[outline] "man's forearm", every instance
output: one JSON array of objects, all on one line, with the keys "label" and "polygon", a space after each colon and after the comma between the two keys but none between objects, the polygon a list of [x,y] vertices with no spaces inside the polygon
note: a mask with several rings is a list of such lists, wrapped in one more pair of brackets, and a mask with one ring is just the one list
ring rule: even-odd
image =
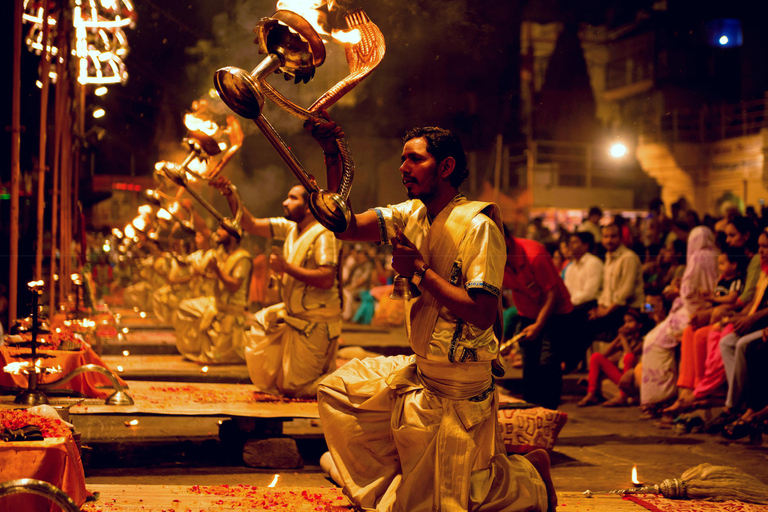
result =
[{"label": "man's forearm", "polygon": [[425,273],[420,285],[423,289],[432,294],[441,305],[446,307],[451,313],[465,321],[481,329],[486,329],[492,326],[496,317],[498,309],[498,297],[486,292],[480,291],[470,294],[463,288],[452,285],[430,269]]}]

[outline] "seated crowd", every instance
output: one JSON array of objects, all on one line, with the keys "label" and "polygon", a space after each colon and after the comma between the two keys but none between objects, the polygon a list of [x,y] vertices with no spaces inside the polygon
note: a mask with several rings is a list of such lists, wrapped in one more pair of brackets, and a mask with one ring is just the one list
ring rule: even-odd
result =
[{"label": "seated crowd", "polygon": [[[528,234],[550,249],[553,265],[567,288],[576,318],[570,320],[574,335],[552,346],[564,372],[580,367],[588,372],[587,391],[579,406],[601,404],[608,407],[638,404],[645,418],[663,418],[659,425],[679,425],[684,429],[698,428],[733,440],[768,432],[768,381],[764,371],[768,349],[768,216],[760,217],[750,208],[745,216],[731,209],[723,219],[700,218],[681,201],[674,206],[675,216],[667,217],[659,207],[630,223],[621,218],[605,219],[596,207],[574,233],[564,230],[554,236],[533,222]],[[618,386],[618,392],[608,401],[602,396],[601,381],[608,378]],[[596,224],[601,224],[599,241],[594,238]],[[707,414],[690,414],[701,409]]]}]

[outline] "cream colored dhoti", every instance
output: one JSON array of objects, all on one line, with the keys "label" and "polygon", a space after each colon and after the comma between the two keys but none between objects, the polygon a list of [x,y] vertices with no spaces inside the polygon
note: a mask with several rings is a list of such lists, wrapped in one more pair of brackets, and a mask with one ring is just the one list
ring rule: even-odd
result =
[{"label": "cream colored dhoti", "polygon": [[167,324],[171,324],[175,312],[181,301],[185,298],[183,294],[174,289],[173,285],[168,284],[161,287],[154,291],[152,298],[152,305],[155,316],[162,322]]},{"label": "cream colored dhoti", "polygon": [[[475,395],[481,382],[487,388],[490,378],[476,379],[479,367],[490,376],[490,363],[435,363],[420,359],[421,372],[417,366],[417,356],[381,357],[351,361],[323,381],[318,388],[319,413],[330,451],[343,482],[344,493],[357,505],[366,510],[414,512],[427,511],[546,511],[548,502],[545,484],[532,464],[522,456],[506,456],[497,428],[497,392]],[[459,399],[447,398],[447,393]]]},{"label": "cream colored dhoti", "polygon": [[318,383],[336,368],[335,356],[341,325],[340,321],[329,323],[320,319],[313,321],[292,316],[287,311],[283,302],[263,309],[256,313],[254,324],[246,335],[245,359],[252,382],[262,392],[298,398],[316,398]]},{"label": "cream colored dhoti", "polygon": [[216,297],[197,297],[182,301],[173,316],[173,325],[175,330],[177,350],[187,359],[203,363],[238,363],[243,361],[245,336],[244,318],[245,312],[243,308],[228,307],[217,302]]}]

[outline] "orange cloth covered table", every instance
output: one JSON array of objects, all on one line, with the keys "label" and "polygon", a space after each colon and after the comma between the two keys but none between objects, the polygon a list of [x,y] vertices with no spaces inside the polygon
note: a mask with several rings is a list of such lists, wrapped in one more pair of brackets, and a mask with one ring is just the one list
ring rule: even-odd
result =
[{"label": "orange cloth covered table", "polygon": [[[61,366],[62,373],[40,374],[38,382],[42,384],[47,384],[61,379],[77,367],[88,364],[95,364],[105,368],[109,368],[93,350],[90,345],[84,344],[82,350],[74,351],[38,350],[39,353],[51,354],[56,357],[43,359],[42,366],[51,367]],[[105,398],[112,393],[111,389],[103,390],[96,387],[105,386],[111,388],[111,382],[106,376],[93,372],[85,372],[73,378],[55,389],[70,389],[89,398]],[[12,356],[17,354],[30,352],[28,348],[18,348],[4,346],[0,348],[0,386],[9,387],[28,388],[27,374],[13,374],[2,371],[3,367],[12,362],[25,361]],[[123,380],[118,378],[122,386],[128,387]]]},{"label": "orange cloth covered table", "polygon": [[[78,449],[72,437],[47,438],[41,441],[9,442],[0,442],[0,482],[23,478],[30,478],[42,480],[54,485],[66,493],[80,508],[91,494],[86,490],[83,466]],[[0,510],[9,511],[43,511],[60,512],[60,508],[44,497],[28,493],[20,493],[0,497]]]}]

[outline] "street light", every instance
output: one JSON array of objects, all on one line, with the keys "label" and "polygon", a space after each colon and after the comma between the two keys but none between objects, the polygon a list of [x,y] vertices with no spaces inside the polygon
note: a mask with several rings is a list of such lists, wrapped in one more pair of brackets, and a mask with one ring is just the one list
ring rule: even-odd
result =
[{"label": "street light", "polygon": [[613,158],[621,158],[627,155],[628,149],[626,145],[620,142],[618,142],[613,144],[610,148],[609,153]]}]

